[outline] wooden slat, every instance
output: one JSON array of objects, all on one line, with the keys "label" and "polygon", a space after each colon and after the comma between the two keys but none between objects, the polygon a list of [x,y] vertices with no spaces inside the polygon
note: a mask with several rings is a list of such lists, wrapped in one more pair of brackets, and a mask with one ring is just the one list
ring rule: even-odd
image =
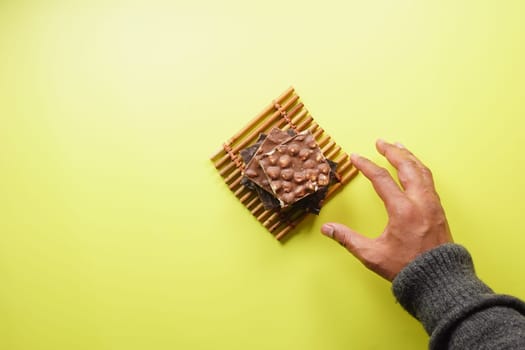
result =
[{"label": "wooden slat", "polygon": [[241,184],[243,167],[239,152],[243,149],[254,143],[261,133],[268,133],[274,126],[286,130],[292,127],[297,131],[310,130],[315,138],[324,155],[328,158],[338,163],[337,176],[341,181],[330,187],[326,197],[325,203],[340,189],[346,185],[357,173],[357,169],[352,164],[350,158],[335,142],[314,120],[296,94],[293,88],[289,88],[270,104],[244,127],[227,141],[224,145],[210,157],[220,175],[233,193],[261,224],[274,234],[276,239],[280,240],[306,218],[308,213],[302,210],[291,208],[283,212],[275,209],[271,210],[266,210],[255,192],[246,188]]},{"label": "wooden slat", "polygon": [[[244,134],[254,125],[258,123],[261,119],[265,118],[266,115],[274,110],[274,104],[270,104],[272,105],[267,106],[264,110],[255,117],[242,129],[236,134],[230,138],[230,142],[233,142]],[[287,97],[293,93],[294,93],[293,87],[289,87],[286,91],[281,94],[275,101],[281,102]],[[212,159],[216,158],[221,151],[220,150],[215,154],[210,158]]]},{"label": "wooden slat", "polygon": [[[265,131],[273,128],[273,124],[278,121],[282,123],[281,114],[278,110],[272,114],[265,120],[263,119],[263,123],[257,127],[249,134],[242,138],[240,137],[230,139],[228,144],[233,145],[235,142],[235,146],[233,147],[233,151],[237,152],[249,145],[250,143],[254,143],[259,134]],[[299,96],[295,95],[281,107],[287,109],[293,106],[293,104],[298,101]],[[222,166],[228,159],[228,155],[225,155],[218,161],[217,166]],[[252,126],[249,128],[244,128],[249,130]]]}]

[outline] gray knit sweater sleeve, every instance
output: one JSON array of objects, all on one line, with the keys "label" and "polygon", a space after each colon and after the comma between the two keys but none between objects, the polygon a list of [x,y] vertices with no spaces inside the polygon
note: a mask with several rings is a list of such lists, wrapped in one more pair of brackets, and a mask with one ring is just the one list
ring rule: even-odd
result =
[{"label": "gray knit sweater sleeve", "polygon": [[514,297],[496,294],[476,276],[471,257],[465,248],[456,244],[444,244],[419,256],[402,270],[393,281],[393,293],[401,305],[413,316],[421,322],[430,337],[429,349],[525,349],[525,303]]}]

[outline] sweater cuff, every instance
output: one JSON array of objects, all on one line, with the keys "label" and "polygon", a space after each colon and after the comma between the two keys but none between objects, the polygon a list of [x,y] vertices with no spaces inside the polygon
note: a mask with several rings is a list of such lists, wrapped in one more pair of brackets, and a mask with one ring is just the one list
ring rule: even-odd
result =
[{"label": "sweater cuff", "polygon": [[476,277],[471,256],[465,248],[456,244],[448,243],[437,247],[420,255],[405,267],[395,278],[392,286],[394,295],[398,301],[408,312],[422,323],[427,333],[431,335],[441,320],[445,319],[463,309],[478,303],[481,299],[485,299],[489,294],[493,294],[492,290]]}]

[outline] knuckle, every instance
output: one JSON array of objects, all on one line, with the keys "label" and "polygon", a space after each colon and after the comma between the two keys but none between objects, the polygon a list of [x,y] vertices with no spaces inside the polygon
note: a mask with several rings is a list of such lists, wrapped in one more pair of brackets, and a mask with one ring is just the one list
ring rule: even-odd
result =
[{"label": "knuckle", "polygon": [[347,249],[349,248],[349,243],[348,239],[345,234],[345,236],[341,237],[342,238],[338,240],[339,244]]},{"label": "knuckle", "polygon": [[405,218],[409,218],[413,215],[414,211],[414,206],[411,202],[407,201],[402,201],[404,202],[397,203],[399,204],[395,207],[393,212],[397,217],[405,219]]},{"label": "knuckle", "polygon": [[424,210],[429,217],[435,217],[444,216],[444,211],[440,201],[439,198],[436,193],[432,191],[428,193],[425,197],[423,202],[422,203]]},{"label": "knuckle", "polygon": [[388,159],[390,159],[392,156],[393,155],[392,152],[394,149],[393,147],[388,147],[385,149],[384,156]]},{"label": "knuckle", "polygon": [[440,203],[435,200],[430,200],[427,205],[427,209],[430,213],[434,215],[443,213],[442,212],[442,207]]},{"label": "knuckle", "polygon": [[446,221],[446,217],[442,207],[440,206],[436,206],[432,208],[431,209],[430,216],[431,216],[433,223],[437,225],[441,225],[445,223]]},{"label": "knuckle", "polygon": [[433,175],[431,170],[426,166],[422,165],[421,168],[422,175],[423,174],[427,176],[432,177]]},{"label": "knuckle", "polygon": [[422,166],[420,169],[422,177],[426,179],[431,180],[433,179],[433,175],[431,170],[427,167],[426,166]]},{"label": "knuckle", "polygon": [[400,168],[411,169],[413,169],[417,167],[417,163],[412,159],[408,158],[403,160],[400,162]]},{"label": "knuckle", "polygon": [[371,174],[373,178],[378,179],[384,179],[389,177],[390,176],[388,172],[385,168],[379,167],[378,168],[373,170],[372,174]]}]

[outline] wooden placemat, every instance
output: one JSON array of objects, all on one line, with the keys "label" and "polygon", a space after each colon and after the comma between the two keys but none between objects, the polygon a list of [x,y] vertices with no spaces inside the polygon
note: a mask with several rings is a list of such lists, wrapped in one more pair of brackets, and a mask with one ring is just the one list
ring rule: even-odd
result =
[{"label": "wooden placemat", "polygon": [[291,128],[298,132],[309,129],[314,136],[325,157],[338,163],[336,176],[341,181],[330,187],[326,197],[325,203],[340,189],[348,183],[358,172],[351,162],[350,158],[314,120],[302,103],[292,87],[290,87],[243,128],[226,142],[222,146],[210,159],[229,188],[245,207],[255,216],[258,221],[274,235],[276,239],[280,240],[309,215],[304,209],[292,209],[284,216],[278,209],[266,210],[255,192],[244,187],[241,182],[244,165],[239,152],[243,149],[254,144],[261,133],[267,134],[272,128],[277,127],[283,130]]}]

